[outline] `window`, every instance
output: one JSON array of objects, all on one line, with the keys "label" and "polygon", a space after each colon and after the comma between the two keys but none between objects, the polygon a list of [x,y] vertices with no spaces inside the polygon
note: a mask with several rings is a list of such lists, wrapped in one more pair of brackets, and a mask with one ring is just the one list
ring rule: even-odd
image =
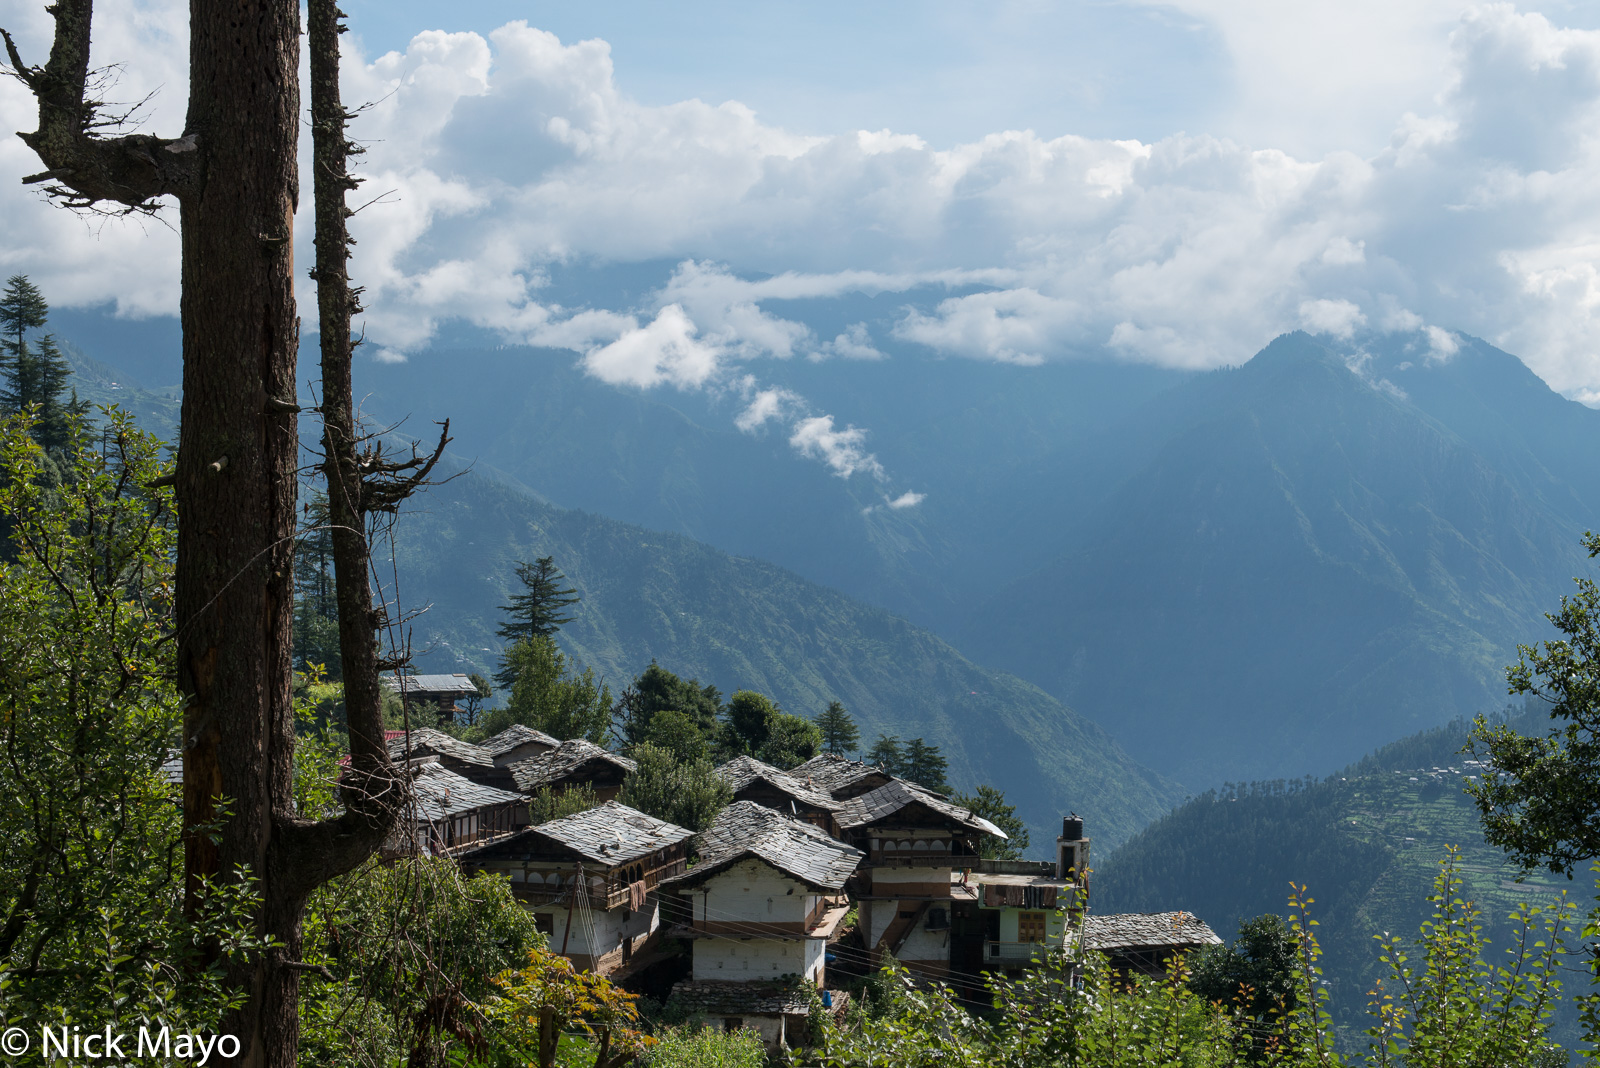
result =
[{"label": "window", "polygon": [[744,1023],[743,1018],[737,1018],[729,1017],[724,1019],[724,1030],[730,1032],[736,1031],[742,1028]]},{"label": "window", "polygon": [[1018,919],[1018,942],[1044,942],[1046,934],[1046,912],[1020,912]]},{"label": "window", "polygon": [[535,914],[535,922],[536,930],[540,933],[547,936],[553,936],[554,930],[554,916],[551,914]]}]

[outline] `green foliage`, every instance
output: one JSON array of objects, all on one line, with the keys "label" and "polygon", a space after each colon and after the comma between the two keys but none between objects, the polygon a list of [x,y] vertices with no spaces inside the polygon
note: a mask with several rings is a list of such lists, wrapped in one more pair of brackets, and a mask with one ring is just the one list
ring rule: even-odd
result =
[{"label": "green foliage", "polygon": [[1004,792],[987,785],[979,785],[972,795],[956,794],[950,799],[956,804],[993,823],[1009,836],[1005,841],[986,836],[980,842],[980,855],[989,858],[1015,860],[1023,858],[1030,844],[1029,832],[1016,813],[1016,806],[1006,804]]},{"label": "green foliage", "polygon": [[[1489,763],[1470,791],[1480,810],[1487,839],[1513,856],[1526,870],[1541,866],[1570,875],[1575,865],[1600,854],[1600,702],[1600,587],[1593,579],[1579,577],[1576,595],[1562,597],[1560,609],[1546,617],[1564,637],[1534,646],[1518,645],[1519,662],[1505,671],[1511,692],[1547,702],[1551,719],[1557,721],[1545,736],[1523,736],[1505,725],[1491,726],[1479,717],[1472,738],[1473,752]],[[1600,536],[1588,531],[1582,539],[1591,559],[1600,556]]]},{"label": "green foliage", "polygon": [[468,678],[475,688],[475,692],[465,698],[464,718],[466,725],[471,726],[476,724],[485,701],[492,697],[494,692],[489,680],[483,674],[474,672],[469,674]]},{"label": "green foliage", "polygon": [[942,793],[948,793],[950,788],[946,778],[948,769],[948,760],[942,755],[939,746],[925,743],[924,738],[918,737],[910,740],[905,747],[901,771],[897,773],[901,777]]},{"label": "green foliage", "polygon": [[1015,980],[988,978],[994,1008],[980,1017],[964,1011],[946,986],[916,983],[892,965],[884,973],[889,990],[880,1009],[855,1015],[849,1027],[831,1037],[816,1059],[825,1068],[887,1068],[891,1066],[1027,1068],[1218,1068],[1254,1062],[1285,1068],[1517,1068],[1551,1062],[1553,1051],[1545,1028],[1556,997],[1570,905],[1520,910],[1511,920],[1523,932],[1504,964],[1487,964],[1476,910],[1459,899],[1460,876],[1452,855],[1441,864],[1432,897],[1434,912],[1414,951],[1399,939],[1384,938],[1380,953],[1390,978],[1372,994],[1368,1051],[1351,1055],[1338,1050],[1321,972],[1321,952],[1304,887],[1293,887],[1287,924],[1261,924],[1256,932],[1272,945],[1270,971],[1284,1010],[1266,1030],[1248,1001],[1204,996],[1181,960],[1161,979],[1116,975],[1098,953],[1075,959],[1059,949]]},{"label": "green foliage", "polygon": [[780,711],[768,696],[749,690],[735,691],[728,701],[722,735],[721,756],[725,759],[744,754],[754,755],[765,745],[774,719]]},{"label": "green foliage", "polygon": [[679,761],[710,760],[710,744],[696,722],[684,713],[672,710],[664,710],[656,713],[651,719],[643,741],[672,752]]},{"label": "green foliage", "polygon": [[879,767],[890,775],[899,775],[904,763],[904,755],[898,737],[886,735],[880,733],[877,740],[867,754],[865,762]]},{"label": "green foliage", "polygon": [[302,1062],[324,1066],[375,1066],[399,1063],[420,1049],[424,1063],[438,1063],[448,1050],[462,1048],[461,1038],[491,1032],[483,1007],[496,990],[493,977],[524,961],[529,951],[543,945],[532,915],[513,897],[506,879],[485,874],[465,879],[452,859],[412,856],[392,863],[372,862],[316,890],[306,910],[303,960],[327,968],[335,980],[307,979],[302,994]]},{"label": "green foliage", "polygon": [[9,560],[0,561],[0,1017],[44,1023],[94,1021],[133,1026],[147,1017],[187,1029],[214,1024],[239,995],[221,988],[221,970],[231,960],[263,950],[253,931],[254,882],[249,872],[238,872],[225,884],[201,887],[195,912],[185,917],[179,805],[161,769],[181,737],[182,701],[173,684],[170,642],[174,516],[171,490],[147,488],[164,473],[160,443],[134,429],[123,412],[107,411],[105,431],[93,437],[76,421],[67,448],[57,453],[69,476],[47,489],[47,460],[27,417],[0,422],[0,516],[11,537]]},{"label": "green foliage", "polygon": [[[531,563],[524,561],[517,564],[516,575],[524,590],[512,596],[509,603],[500,607],[510,617],[497,628],[496,634],[515,646],[541,637],[551,639],[560,627],[572,621],[572,616],[563,614],[567,608],[581,600],[573,588],[563,586],[566,576],[554,565],[552,556],[543,556]],[[504,689],[513,689],[518,677],[519,666],[508,652],[494,680]]]},{"label": "green foliage", "polygon": [[696,831],[704,830],[732,799],[732,788],[715,771],[709,760],[681,761],[670,751],[644,742],[633,749],[632,754],[637,766],[624,780],[619,799],[622,803],[659,819]]},{"label": "green foliage", "polygon": [[1232,1007],[1247,1019],[1252,1038],[1247,1056],[1254,1063],[1265,1059],[1270,1039],[1278,1033],[1278,1022],[1298,1004],[1295,986],[1297,945],[1281,916],[1265,914],[1240,923],[1239,934],[1231,945],[1214,947],[1191,957],[1190,989],[1204,1000]]},{"label": "green foliage", "polygon": [[860,744],[860,734],[857,725],[842,703],[836,700],[830,702],[814,721],[821,733],[823,751],[839,755],[848,755],[856,751]]},{"label": "green foliage", "polygon": [[327,499],[321,492],[314,492],[303,505],[301,528],[295,544],[294,570],[295,608],[293,627],[294,658],[296,670],[305,671],[314,665],[320,667],[333,680],[341,679],[342,673],[333,567],[333,535],[329,525]]},{"label": "green foliage", "polygon": [[696,679],[683,679],[652,661],[624,692],[613,711],[613,718],[625,744],[631,746],[650,740],[654,717],[663,712],[677,712],[688,718],[708,745],[717,735],[719,727],[718,717],[722,710],[720,693],[715,686],[701,686]]},{"label": "green foliage", "polygon": [[507,707],[484,714],[478,726],[483,735],[492,735],[513,724],[525,724],[562,740],[584,738],[603,746],[609,743],[612,699],[609,687],[597,680],[591,668],[577,669],[549,636],[539,635],[511,646],[505,660],[516,678]]},{"label": "green foliage", "polygon": [[766,1068],[767,1054],[759,1034],[752,1029],[742,1028],[733,1031],[687,1027],[668,1027],[656,1036],[658,1043],[649,1053],[649,1068]]},{"label": "green foliage", "polygon": [[591,783],[580,783],[563,789],[540,788],[530,802],[530,817],[534,826],[594,808],[601,803]]},{"label": "green foliage", "polygon": [[787,769],[809,760],[822,750],[822,734],[816,723],[779,711],[769,722],[765,740],[755,754],[761,760],[776,767]]},{"label": "green foliage", "polygon": [[560,1055],[563,1035],[581,1034],[586,1040],[586,1068],[619,1068],[655,1045],[655,1038],[642,1033],[635,995],[620,989],[603,976],[576,970],[570,961],[540,947],[529,952],[521,968],[494,977],[497,995],[487,1006],[494,1047],[511,1055],[512,1063],[554,1068]]},{"label": "green foliage", "polygon": [[70,447],[73,421],[87,415],[87,406],[78,403],[75,393],[70,401],[62,401],[72,371],[51,334],[29,344],[28,333],[45,327],[49,309],[44,297],[25,275],[11,276],[0,298],[0,414],[14,415],[36,405],[37,415],[28,432],[50,453]]}]

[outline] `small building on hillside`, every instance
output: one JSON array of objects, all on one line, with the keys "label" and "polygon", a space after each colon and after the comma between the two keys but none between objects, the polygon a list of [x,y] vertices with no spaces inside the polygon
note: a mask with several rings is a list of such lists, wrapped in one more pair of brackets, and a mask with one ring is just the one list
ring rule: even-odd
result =
[{"label": "small building on hillside", "polygon": [[386,855],[454,855],[506,836],[528,824],[528,803],[523,795],[480,784],[449,771],[434,757],[421,758],[411,764],[411,800],[381,851]]},{"label": "small building on hillside", "polygon": [[492,758],[497,766],[504,767],[554,750],[560,746],[560,740],[546,733],[522,724],[514,724],[504,730],[478,743]]},{"label": "small building on hillside", "polygon": [[380,682],[389,692],[400,695],[403,700],[413,705],[424,704],[436,707],[443,717],[451,719],[463,711],[457,703],[478,696],[477,687],[465,673],[449,674],[387,675],[380,677]]},{"label": "small building on hillside", "polygon": [[528,828],[458,857],[464,872],[495,872],[509,879],[513,893],[534,915],[537,928],[548,936],[550,949],[572,960],[579,968],[609,975],[633,963],[637,956],[647,951],[659,928],[658,885],[686,871],[690,831],[651,817],[612,800],[584,812]]},{"label": "small building on hillside", "polygon": [[531,795],[546,787],[556,793],[584,784],[592,786],[599,801],[614,800],[620,792],[624,777],[636,767],[634,760],[607,750],[584,739],[574,739],[563,742],[555,749],[516,763],[509,767],[518,791]]},{"label": "small building on hillside", "polygon": [[738,757],[719,766],[715,772],[733,788],[734,801],[751,801],[808,822],[830,836],[838,834],[835,814],[842,804],[825,791],[810,786],[801,778],[747,755]]},{"label": "small building on hillside", "polygon": [[510,789],[514,785],[510,771],[497,765],[488,751],[479,746],[462,741],[434,728],[418,728],[410,731],[386,732],[386,743],[390,759],[396,763],[407,763],[422,757],[434,757],[443,768],[476,782],[501,789]]},{"label": "small building on hillside", "polygon": [[1191,913],[1179,912],[1120,914],[1098,916],[1091,914],[1083,919],[1083,939],[1085,947],[1105,954],[1116,971],[1124,975],[1132,973],[1149,976],[1164,976],[1176,956],[1223,943],[1206,924]]},{"label": "small building on hillside", "polygon": [[951,909],[959,894],[970,901],[976,893],[962,871],[978,865],[980,840],[987,835],[1004,839],[1007,835],[992,823],[916,784],[894,779],[886,785],[848,800],[836,814],[844,839],[865,854],[856,882],[861,927],[867,948],[875,957],[887,950],[911,968],[931,977],[944,977],[951,969]]},{"label": "small building on hillside", "polygon": [[700,858],[694,868],[665,882],[663,892],[678,897],[671,934],[693,940],[692,976],[673,989],[681,1005],[717,1019],[724,1027],[753,1026],[773,1048],[796,1039],[810,1010],[794,979],[801,978],[825,987],[825,949],[849,910],[844,888],[864,854],[805,821],[746,799],[730,804],[699,838]]},{"label": "small building on hillside", "polygon": [[789,774],[813,788],[826,793],[837,800],[847,800],[887,785],[894,778],[882,768],[852,760],[836,754],[823,753],[789,770]]}]

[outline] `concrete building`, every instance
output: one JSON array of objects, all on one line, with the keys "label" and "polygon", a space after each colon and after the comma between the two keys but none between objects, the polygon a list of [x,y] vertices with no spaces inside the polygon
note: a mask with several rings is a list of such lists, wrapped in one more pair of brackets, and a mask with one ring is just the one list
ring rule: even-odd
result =
[{"label": "concrete building", "polygon": [[691,831],[651,817],[612,800],[584,812],[532,827],[459,856],[463,870],[494,872],[510,880],[512,892],[534,915],[538,928],[548,936],[550,947],[583,969],[609,974],[625,968],[650,949],[659,928],[658,884],[685,872]]},{"label": "concrete building", "polygon": [[727,1026],[755,1027],[772,1047],[793,1040],[809,1009],[797,993],[799,979],[826,987],[825,950],[849,909],[844,886],[864,856],[861,851],[837,840],[811,824],[747,799],[727,807],[700,838],[700,859],[694,868],[665,882],[663,889],[679,899],[671,934],[693,940],[692,976],[673,989],[680,1002]]}]

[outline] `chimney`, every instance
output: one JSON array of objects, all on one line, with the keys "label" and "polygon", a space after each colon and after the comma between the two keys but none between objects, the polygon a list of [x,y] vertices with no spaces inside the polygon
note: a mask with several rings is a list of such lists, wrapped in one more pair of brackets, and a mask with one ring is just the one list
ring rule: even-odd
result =
[{"label": "chimney", "polygon": [[1084,821],[1073,813],[1063,818],[1062,833],[1056,844],[1057,859],[1056,876],[1058,880],[1072,880],[1080,886],[1086,885],[1086,879],[1083,873],[1088,866],[1089,841],[1084,835]]}]

